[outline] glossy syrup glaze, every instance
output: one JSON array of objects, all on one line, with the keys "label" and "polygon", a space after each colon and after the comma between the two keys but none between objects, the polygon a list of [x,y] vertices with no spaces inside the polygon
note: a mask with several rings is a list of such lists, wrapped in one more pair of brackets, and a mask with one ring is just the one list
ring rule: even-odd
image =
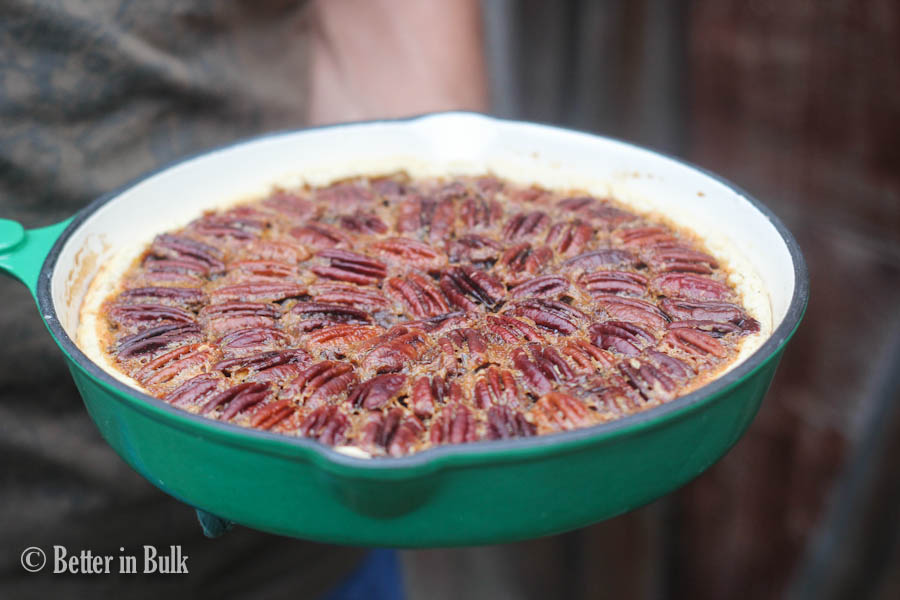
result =
[{"label": "glossy syrup glaze", "polygon": [[414,180],[400,174],[347,180],[325,187],[274,191],[266,198],[206,214],[181,230],[158,235],[104,305],[103,336],[112,362],[151,393],[175,406],[210,418],[291,435],[300,435],[371,456],[402,455],[440,444],[520,437],[590,426],[660,405],[702,385],[735,360],[744,338],[759,331],[759,324],[745,311],[725,269],[688,233],[633,213],[613,200],[511,184],[490,176]]}]

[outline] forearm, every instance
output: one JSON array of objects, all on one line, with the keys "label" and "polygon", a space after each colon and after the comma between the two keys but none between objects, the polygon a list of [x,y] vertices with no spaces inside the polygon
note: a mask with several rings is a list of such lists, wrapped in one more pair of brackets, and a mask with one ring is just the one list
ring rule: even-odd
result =
[{"label": "forearm", "polygon": [[437,110],[458,109],[486,110],[488,103],[487,85],[484,64],[480,5],[478,0],[316,0],[313,7],[312,59],[309,121],[314,124],[384,117],[396,117]]}]

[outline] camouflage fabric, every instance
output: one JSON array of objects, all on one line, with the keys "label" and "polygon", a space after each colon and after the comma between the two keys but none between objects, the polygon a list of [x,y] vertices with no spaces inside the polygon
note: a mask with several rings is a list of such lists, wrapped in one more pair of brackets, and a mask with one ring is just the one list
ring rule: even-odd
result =
[{"label": "camouflage fabric", "polygon": [[[97,196],[176,159],[250,135],[304,125],[307,19],[302,1],[175,2],[42,0],[4,2],[0,22],[0,215],[34,228],[68,217]],[[39,318],[28,292],[14,281],[0,277],[0,443],[3,453],[0,488],[0,597],[101,597],[120,593],[126,584],[128,598],[155,598],[176,592],[195,597],[312,597],[331,586],[356,565],[363,551],[305,543],[237,528],[217,540],[205,540],[192,509],[163,494],[129,468],[102,440],[86,413],[59,352]],[[49,550],[55,544],[117,556],[120,547],[138,556],[144,543],[161,548],[181,544],[191,575],[69,577],[23,571],[18,556],[29,545]]]}]

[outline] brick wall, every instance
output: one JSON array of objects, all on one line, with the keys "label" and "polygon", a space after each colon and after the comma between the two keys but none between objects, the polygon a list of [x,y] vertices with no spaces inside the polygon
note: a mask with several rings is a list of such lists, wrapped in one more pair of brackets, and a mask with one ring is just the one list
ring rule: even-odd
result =
[{"label": "brick wall", "polygon": [[617,0],[557,2],[487,0],[488,23],[503,20],[501,61],[492,55],[492,70],[507,72],[498,113],[577,126],[675,152],[740,184],[773,208],[800,241],[811,271],[811,299],[807,317],[787,353],[761,412],[745,437],[721,463],[674,495],[624,517],[566,535],[517,545],[406,554],[411,592],[421,598],[540,598],[560,595],[571,598],[900,598],[900,363],[900,67],[900,3],[889,0],[851,2],[699,0],[686,4]]}]

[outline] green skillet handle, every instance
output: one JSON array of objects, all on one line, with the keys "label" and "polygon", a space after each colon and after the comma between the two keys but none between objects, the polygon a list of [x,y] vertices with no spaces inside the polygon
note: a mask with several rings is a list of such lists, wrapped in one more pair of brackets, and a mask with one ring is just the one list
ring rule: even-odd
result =
[{"label": "green skillet handle", "polygon": [[41,228],[26,230],[17,222],[0,218],[0,272],[12,276],[25,284],[36,299],[38,278],[45,259],[59,236],[72,220],[71,218],[59,223]]}]

